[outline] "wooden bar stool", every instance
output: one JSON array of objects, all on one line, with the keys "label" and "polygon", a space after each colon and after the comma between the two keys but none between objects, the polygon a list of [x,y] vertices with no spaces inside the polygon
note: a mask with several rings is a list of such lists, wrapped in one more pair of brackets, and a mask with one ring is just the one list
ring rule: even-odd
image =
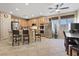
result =
[{"label": "wooden bar stool", "polygon": [[23,30],[23,45],[26,41],[29,45],[29,31],[27,30]]},{"label": "wooden bar stool", "polygon": [[39,38],[41,42],[41,34],[37,33],[35,33],[35,42],[37,38]]},{"label": "wooden bar stool", "polygon": [[19,34],[19,30],[12,30],[13,38],[12,42],[12,46],[15,46],[13,45],[18,44],[19,45],[20,44],[21,36]]}]

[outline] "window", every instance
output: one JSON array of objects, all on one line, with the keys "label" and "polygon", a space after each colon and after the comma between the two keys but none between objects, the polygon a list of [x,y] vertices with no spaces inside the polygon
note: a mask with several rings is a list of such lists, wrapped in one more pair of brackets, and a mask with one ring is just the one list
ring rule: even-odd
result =
[{"label": "window", "polygon": [[63,18],[65,19],[60,19],[59,24],[60,22],[60,27],[62,27],[64,29],[69,29],[70,31],[70,24],[73,23],[74,19],[75,18]]},{"label": "window", "polygon": [[71,18],[67,18],[69,19],[61,19],[60,22],[61,27],[63,25],[67,25],[73,22],[73,19]]}]

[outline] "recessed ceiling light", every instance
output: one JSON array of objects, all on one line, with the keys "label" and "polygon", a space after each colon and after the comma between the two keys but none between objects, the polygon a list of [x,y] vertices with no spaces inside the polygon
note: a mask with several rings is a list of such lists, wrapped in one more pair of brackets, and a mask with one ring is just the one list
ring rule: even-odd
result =
[{"label": "recessed ceiling light", "polygon": [[20,9],[18,8],[14,9],[17,11]]},{"label": "recessed ceiling light", "polygon": [[25,3],[25,5],[29,5],[29,3]]},{"label": "recessed ceiling light", "polygon": [[10,11],[10,15],[11,14],[14,12]]},{"label": "recessed ceiling light", "polygon": [[44,13],[40,12],[40,16],[41,15]]},{"label": "recessed ceiling light", "polygon": [[32,16],[33,17],[34,17],[33,13]]}]

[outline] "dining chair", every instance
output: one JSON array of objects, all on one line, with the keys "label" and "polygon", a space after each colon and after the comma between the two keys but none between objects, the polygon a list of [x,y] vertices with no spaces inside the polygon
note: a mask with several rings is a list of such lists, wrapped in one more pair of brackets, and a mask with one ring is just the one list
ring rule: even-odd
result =
[{"label": "dining chair", "polygon": [[67,38],[64,30],[63,32],[65,41],[64,39],[64,43],[65,49],[67,52]]},{"label": "dining chair", "polygon": [[79,40],[77,39],[75,40],[74,40],[77,45],[74,45],[70,47],[70,56],[72,56],[72,50],[75,50],[77,54],[78,57],[79,55]]},{"label": "dining chair", "polygon": [[79,45],[73,45],[75,46],[71,46],[70,49],[70,56],[74,55],[73,54],[73,49],[76,53],[78,57],[79,55]]},{"label": "dining chair", "polygon": [[70,39],[66,37],[66,34],[64,30],[63,32],[64,35],[65,39],[64,37],[65,40],[64,41],[65,51],[67,51],[67,53],[69,56],[70,46],[77,45],[75,41],[73,40],[72,39],[74,38]]},{"label": "dining chair", "polygon": [[13,35],[12,46],[14,46],[16,44],[20,45],[18,44],[20,44],[21,36],[19,34],[19,30],[12,30],[12,35],[13,33],[12,37]]},{"label": "dining chair", "polygon": [[29,31],[27,30],[23,30],[23,44],[27,42],[29,45]]},{"label": "dining chair", "polygon": [[41,34],[37,33],[35,33],[35,40],[36,42],[37,38],[39,38],[41,42]]}]

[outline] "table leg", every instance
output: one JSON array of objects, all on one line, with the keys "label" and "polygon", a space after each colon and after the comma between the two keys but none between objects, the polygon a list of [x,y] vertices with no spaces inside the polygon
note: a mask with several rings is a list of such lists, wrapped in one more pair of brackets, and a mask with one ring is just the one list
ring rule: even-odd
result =
[{"label": "table leg", "polygon": [[79,56],[79,52],[78,51],[77,56]]},{"label": "table leg", "polygon": [[69,46],[67,46],[67,55],[69,55]]},{"label": "table leg", "polygon": [[69,39],[66,40],[66,45],[67,55],[69,55]]},{"label": "table leg", "polygon": [[72,56],[72,45],[70,48],[70,56]]}]

